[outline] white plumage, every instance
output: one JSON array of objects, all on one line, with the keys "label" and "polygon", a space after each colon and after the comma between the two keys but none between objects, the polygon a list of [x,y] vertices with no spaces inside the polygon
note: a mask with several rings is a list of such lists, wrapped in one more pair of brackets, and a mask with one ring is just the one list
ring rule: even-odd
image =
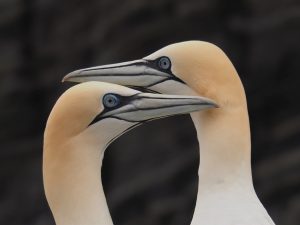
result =
[{"label": "white plumage", "polygon": [[259,200],[253,187],[251,168],[251,146],[249,120],[245,92],[237,72],[228,58],[221,49],[210,43],[198,41],[189,41],[170,45],[140,60],[119,64],[101,66],[93,70],[86,69],[74,71],[65,77],[66,81],[81,82],[91,80],[103,80],[124,85],[141,86],[161,93],[176,94],[197,94],[215,101],[219,106],[219,108],[191,114],[197,133],[200,146],[200,159],[198,195],[192,225],[270,225],[274,224]]},{"label": "white plumage", "polygon": [[107,146],[115,139],[130,129],[149,120],[167,116],[196,111],[216,106],[213,102],[208,99],[199,97],[168,95],[163,95],[144,93],[117,85],[98,82],[88,82],[71,88],[62,95],[54,106],[47,122],[44,138],[43,173],[45,191],[47,199],[57,225],[113,225],[106,202],[101,180],[101,169],[104,152]]}]

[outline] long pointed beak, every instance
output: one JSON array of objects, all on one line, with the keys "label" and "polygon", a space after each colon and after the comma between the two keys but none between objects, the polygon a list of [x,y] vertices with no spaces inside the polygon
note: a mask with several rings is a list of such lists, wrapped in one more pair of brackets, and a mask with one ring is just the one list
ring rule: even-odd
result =
[{"label": "long pointed beak", "polygon": [[115,64],[106,65],[87,68],[74,71],[68,74],[64,77],[62,81],[80,82],[93,81],[100,81],[105,82],[114,83],[126,86],[134,86],[147,88],[170,79],[176,79],[176,77],[167,71],[163,71],[159,70],[155,64],[151,61],[143,59],[138,60]]},{"label": "long pointed beak", "polygon": [[209,108],[213,108],[218,107],[216,103],[209,99],[203,97],[193,96],[172,95],[168,95],[147,93],[139,93],[131,97],[128,103],[121,107],[114,110],[105,112],[99,115],[102,119],[103,118],[111,117],[132,122],[143,122],[164,117],[180,114],[185,114]]}]

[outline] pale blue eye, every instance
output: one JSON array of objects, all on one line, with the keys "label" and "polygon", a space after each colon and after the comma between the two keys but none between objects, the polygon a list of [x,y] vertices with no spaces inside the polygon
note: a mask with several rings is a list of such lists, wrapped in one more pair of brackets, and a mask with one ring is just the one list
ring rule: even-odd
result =
[{"label": "pale blue eye", "polygon": [[116,107],[119,103],[120,102],[119,97],[113,94],[106,94],[103,98],[103,105],[106,107],[111,108]]},{"label": "pale blue eye", "polygon": [[162,69],[164,70],[168,70],[171,66],[171,62],[169,58],[167,57],[161,57],[158,62],[158,66]]}]

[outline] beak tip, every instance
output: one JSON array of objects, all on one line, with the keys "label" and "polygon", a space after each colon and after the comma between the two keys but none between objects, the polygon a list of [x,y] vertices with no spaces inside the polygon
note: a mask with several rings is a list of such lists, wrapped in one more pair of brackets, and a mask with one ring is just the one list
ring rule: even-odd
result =
[{"label": "beak tip", "polygon": [[61,83],[63,83],[67,80],[67,76],[63,77],[63,79],[61,81]]},{"label": "beak tip", "polygon": [[71,72],[64,76],[61,82],[63,83],[67,81],[68,82],[72,82],[74,77],[75,79],[77,74],[78,75],[79,74],[79,70],[77,70],[72,72]]},{"label": "beak tip", "polygon": [[206,108],[211,109],[220,108],[219,104],[217,104],[214,100],[206,98],[203,99],[202,96],[200,100],[200,105],[203,105],[203,102],[206,106]]},{"label": "beak tip", "polygon": [[72,76],[72,73],[74,72],[72,72],[70,73],[63,77],[64,78],[60,81],[63,83],[67,81],[71,81],[69,80]]},{"label": "beak tip", "polygon": [[220,107],[217,103],[212,101],[211,104],[213,108],[220,108]]}]

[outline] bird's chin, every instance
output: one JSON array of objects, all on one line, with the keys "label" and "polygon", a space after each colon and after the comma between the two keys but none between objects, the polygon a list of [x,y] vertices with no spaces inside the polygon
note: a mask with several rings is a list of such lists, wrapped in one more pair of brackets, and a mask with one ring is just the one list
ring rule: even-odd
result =
[{"label": "bird's chin", "polygon": [[111,144],[112,142],[125,133],[135,127],[137,123],[131,122],[126,121],[115,118],[105,118],[88,126],[88,127],[85,131],[80,134],[80,138],[82,138],[91,142],[94,142],[95,145],[107,146]]},{"label": "bird's chin", "polygon": [[108,141],[107,146],[107,147],[111,144],[117,139],[123,135],[124,134],[133,129],[142,124],[142,122],[138,122],[140,123],[136,123],[131,126],[125,130],[120,133],[116,136],[110,140]]},{"label": "bird's chin", "polygon": [[165,81],[151,86],[152,87],[147,87],[146,89],[151,91],[154,92],[162,94],[184,95],[192,96],[196,96],[199,95],[195,91],[185,84],[177,81],[175,80],[170,79]]}]

